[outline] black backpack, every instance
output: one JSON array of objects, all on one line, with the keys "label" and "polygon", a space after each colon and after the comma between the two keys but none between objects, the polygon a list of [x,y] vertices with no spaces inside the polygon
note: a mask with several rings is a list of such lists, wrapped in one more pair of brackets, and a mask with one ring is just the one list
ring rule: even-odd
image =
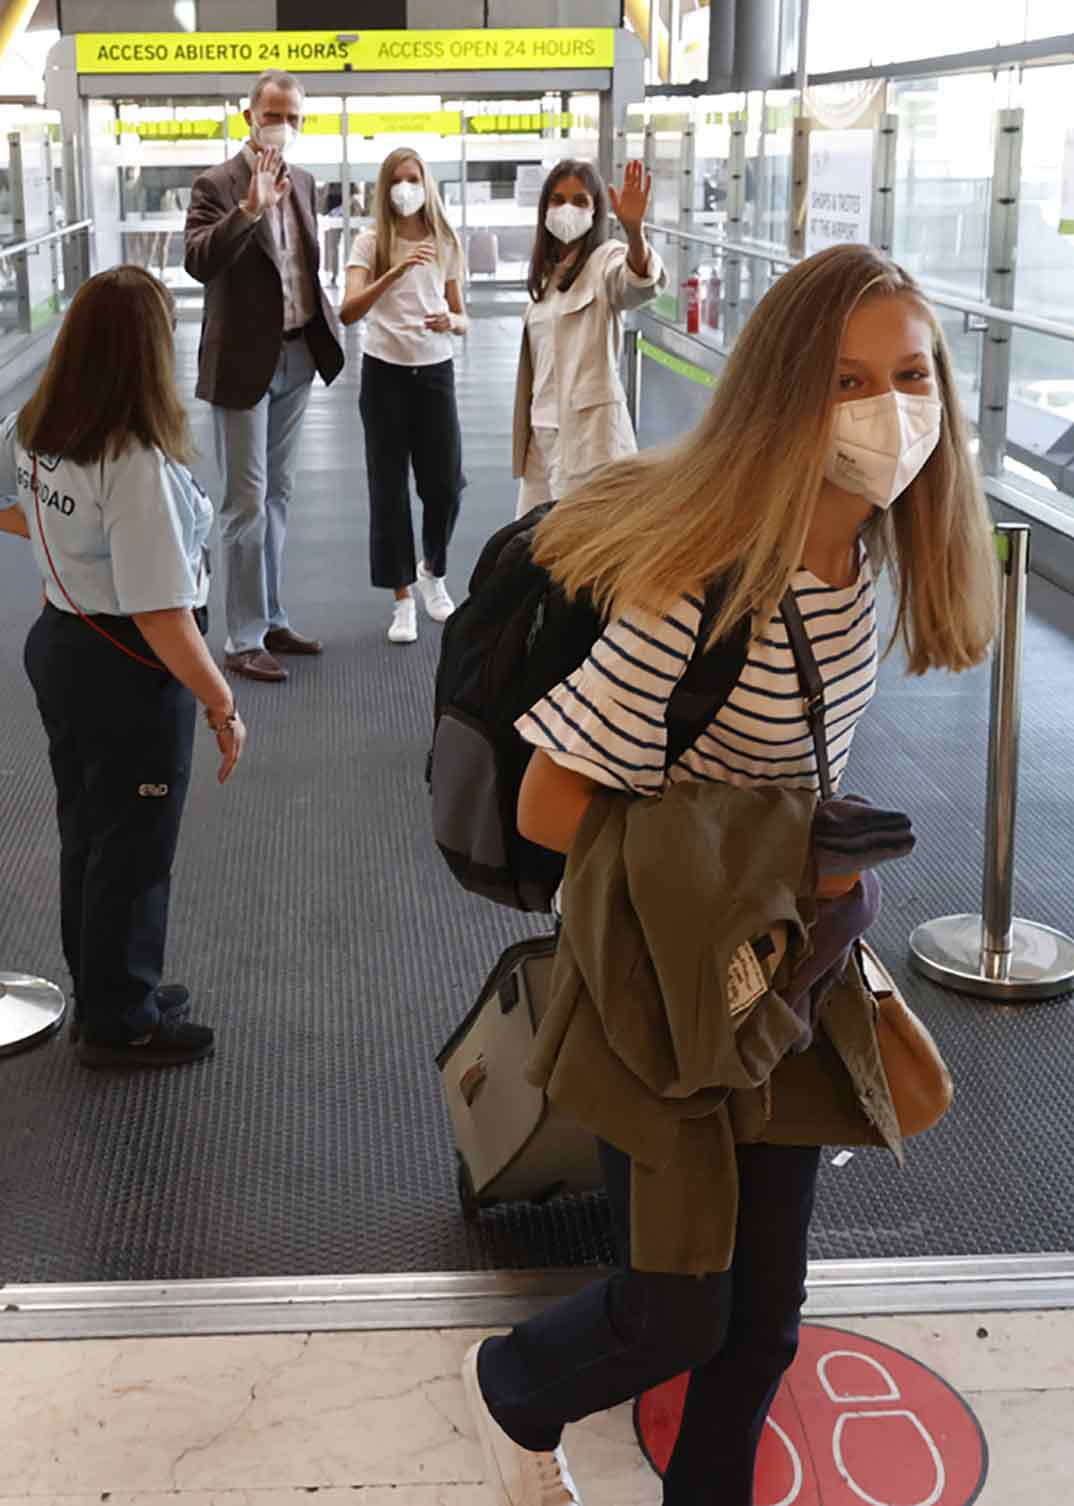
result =
[{"label": "black backpack", "polygon": [[[455,876],[465,889],[521,911],[549,911],[564,873],[565,857],[529,842],[517,830],[517,808],[520,786],[533,749],[516,732],[514,722],[583,663],[605,626],[603,617],[586,597],[569,602],[544,569],[534,563],[529,552],[535,528],[553,504],[546,504],[495,534],[485,546],[472,574],[469,595],[445,624],[436,681],[434,737],[425,772],[432,796],[434,839]],[[745,664],[749,638],[748,618],[708,654],[702,648],[723,597],[719,583],[707,592],[696,649],[666,708],[668,768],[692,745],[730,694]]]}]

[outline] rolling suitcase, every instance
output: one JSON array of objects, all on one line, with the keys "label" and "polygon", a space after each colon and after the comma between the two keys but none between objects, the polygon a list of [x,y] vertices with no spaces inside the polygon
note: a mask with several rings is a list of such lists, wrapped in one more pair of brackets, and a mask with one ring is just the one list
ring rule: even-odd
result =
[{"label": "rolling suitcase", "polygon": [[558,1193],[594,1190],[602,1184],[595,1138],[549,1103],[544,1091],[525,1080],[524,1067],[547,1004],[556,940],[551,934],[510,945],[494,967],[472,1009],[436,1057],[454,1134],[458,1160],[458,1190],[464,1218],[474,1220],[481,1208],[513,1200],[543,1201]]}]

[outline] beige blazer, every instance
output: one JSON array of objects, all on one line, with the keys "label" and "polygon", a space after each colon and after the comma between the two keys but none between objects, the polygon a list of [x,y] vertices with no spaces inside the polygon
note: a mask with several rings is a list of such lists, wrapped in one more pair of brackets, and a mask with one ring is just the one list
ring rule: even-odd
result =
[{"label": "beige blazer", "polygon": [[[560,449],[563,479],[636,452],[637,446],[618,369],[622,340],[622,313],[651,301],[667,284],[667,273],[657,253],[650,247],[649,278],[640,279],[626,267],[627,247],[623,242],[609,241],[597,248],[568,292],[548,295],[558,299],[558,315],[554,328],[558,394]],[[524,471],[531,430],[533,368],[527,333],[524,327],[517,375],[513,433],[513,475],[520,478]]]}]

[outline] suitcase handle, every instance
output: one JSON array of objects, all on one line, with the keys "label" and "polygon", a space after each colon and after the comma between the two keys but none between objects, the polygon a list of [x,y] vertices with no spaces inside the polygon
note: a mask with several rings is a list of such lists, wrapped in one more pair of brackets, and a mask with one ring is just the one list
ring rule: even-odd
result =
[{"label": "suitcase handle", "polygon": [[487,1063],[485,1058],[482,1054],[461,1076],[459,1080],[459,1088],[464,1101],[467,1107],[471,1107],[479,1090],[487,1079]]}]

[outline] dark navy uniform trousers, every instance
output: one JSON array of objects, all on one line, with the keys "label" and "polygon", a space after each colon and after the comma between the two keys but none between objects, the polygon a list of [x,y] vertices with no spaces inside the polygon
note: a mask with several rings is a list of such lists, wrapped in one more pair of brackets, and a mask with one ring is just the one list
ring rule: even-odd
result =
[{"label": "dark navy uniform trousers", "polygon": [[[160,1018],[155,996],[163,971],[171,872],[190,775],[196,710],[194,696],[166,670],[137,663],[78,617],[47,605],[29,632],[24,660],[48,739],[50,761],[56,787],[60,846],[60,895],[63,950],[73,981],[76,1011],[88,1039],[133,1040],[153,1029]],[[130,618],[101,616],[94,619],[117,639],[151,661],[156,658]]]}]

